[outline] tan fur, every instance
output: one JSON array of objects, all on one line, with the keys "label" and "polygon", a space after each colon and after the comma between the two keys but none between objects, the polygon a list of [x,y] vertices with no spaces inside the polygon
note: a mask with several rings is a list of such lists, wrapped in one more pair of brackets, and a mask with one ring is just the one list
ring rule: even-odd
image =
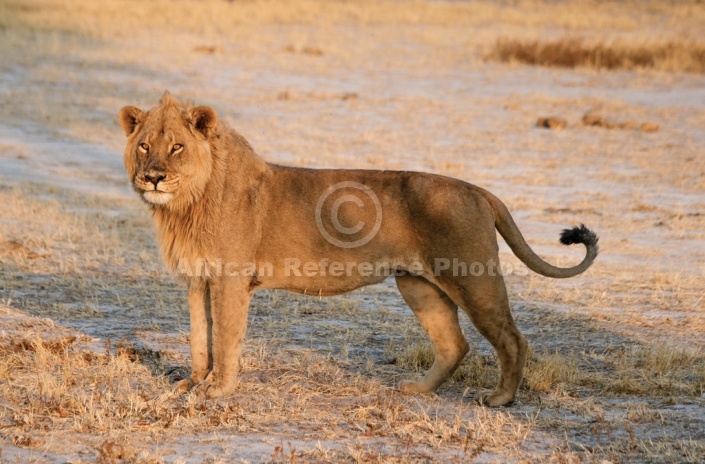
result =
[{"label": "tan fur", "polygon": [[[584,243],[589,251],[581,264],[564,270],[547,264],[530,250],[503,204],[489,192],[462,181],[424,173],[351,170],[314,170],[284,167],[266,163],[256,155],[245,139],[219,120],[213,109],[184,104],[165,92],[158,105],[146,112],[127,106],[120,111],[119,120],[128,137],[124,162],[133,187],[153,212],[161,250],[168,265],[188,280],[191,323],[192,376],[178,388],[200,387],[211,398],[233,392],[250,297],[257,288],[275,288],[316,295],[335,295],[381,281],[396,271],[397,286],[434,344],[435,363],[421,380],[400,382],[399,389],[409,392],[431,392],[449,378],[469,349],[458,324],[458,306],[498,351],[502,374],[497,390],[478,394],[479,403],[497,407],[513,402],[521,380],[528,344],[513,323],[503,279],[499,271],[463,276],[450,269],[439,269],[437,259],[457,259],[465,263],[499,263],[496,228],[517,255],[535,272],[554,277],[570,277],[586,270],[597,255],[596,236],[593,241],[574,237],[563,243]],[[316,223],[316,210],[332,185],[348,196],[331,207],[343,218],[323,214]],[[366,235],[374,223],[377,227],[368,242],[350,248],[334,242]],[[319,263],[318,272],[291,272],[287,262]],[[254,263],[255,272],[223,272],[223,265]],[[190,272],[199,260],[209,262],[208,272]],[[382,272],[368,273],[359,263],[381,266]],[[350,266],[341,276],[330,263]],[[334,238],[326,239],[318,228],[322,225]],[[342,182],[365,186],[362,191]],[[377,207],[372,206],[370,198],[377,198]]]}]

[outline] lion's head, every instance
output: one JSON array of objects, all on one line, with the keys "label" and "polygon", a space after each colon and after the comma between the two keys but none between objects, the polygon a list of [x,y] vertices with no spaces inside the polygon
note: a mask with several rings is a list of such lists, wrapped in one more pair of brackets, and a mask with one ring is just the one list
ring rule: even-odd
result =
[{"label": "lion's head", "polygon": [[206,106],[193,107],[189,104],[182,103],[166,91],[157,106],[145,112],[133,106],[126,106],[119,111],[119,121],[129,139],[124,154],[124,163],[133,187],[144,201],[155,207],[178,209],[197,201],[202,195],[213,170],[214,163],[209,140],[218,132],[219,122],[214,110]]}]

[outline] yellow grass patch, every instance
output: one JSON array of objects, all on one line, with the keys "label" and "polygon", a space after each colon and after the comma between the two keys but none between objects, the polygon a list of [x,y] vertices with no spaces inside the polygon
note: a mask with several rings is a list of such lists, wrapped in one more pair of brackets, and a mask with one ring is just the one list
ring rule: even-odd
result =
[{"label": "yellow grass patch", "polygon": [[210,37],[229,37],[245,25],[279,24],[316,26],[342,24],[375,25],[395,25],[454,26],[473,27],[473,35],[490,22],[522,29],[531,28],[553,28],[573,30],[621,30],[635,31],[662,23],[665,16],[677,22],[681,30],[688,35],[697,33],[705,14],[697,1],[665,2],[651,2],[648,9],[634,6],[633,2],[587,2],[579,1],[547,2],[540,0],[504,3],[490,1],[460,2],[374,0],[346,1],[294,0],[281,1],[271,0],[229,1],[223,0],[154,0],[139,2],[128,0],[106,0],[98,2],[87,2],[80,0],[11,0],[0,3],[0,26],[75,33],[106,38],[120,38],[157,30],[174,33],[195,33]]},{"label": "yellow grass patch", "polygon": [[542,393],[547,393],[561,388],[574,387],[578,376],[578,367],[573,359],[568,356],[557,353],[551,353],[545,352],[536,356],[531,349],[525,372],[524,386],[530,390]]},{"label": "yellow grass patch", "polygon": [[667,71],[705,73],[705,44],[685,40],[656,43],[589,43],[579,38],[566,38],[550,41],[499,38],[487,58],[505,62],[515,62],[532,65],[574,68],[579,67],[587,67],[606,70],[647,68]]},{"label": "yellow grass patch", "polygon": [[[4,406],[0,412],[0,423],[4,431],[13,437],[16,445],[25,448],[38,448],[64,433],[87,433],[118,437],[141,433],[166,439],[172,434],[182,435],[217,430],[228,434],[261,433],[275,435],[292,429],[302,438],[343,439],[350,444],[349,449],[293,451],[293,458],[330,456],[334,461],[368,455],[367,447],[348,440],[351,435],[370,439],[385,438],[414,445],[393,454],[399,459],[430,458],[433,454],[455,449],[458,456],[468,456],[479,449],[486,451],[509,445],[518,446],[531,431],[531,425],[515,420],[510,414],[485,411],[473,415],[468,407],[452,407],[444,401],[430,398],[420,402],[413,396],[399,395],[365,374],[351,374],[330,358],[307,351],[269,353],[255,341],[243,355],[243,372],[235,397],[224,401],[207,401],[195,393],[181,395],[172,391],[165,375],[163,361],[153,352],[137,349],[125,343],[106,345],[104,352],[94,352],[86,346],[87,338],[43,335],[38,332],[28,337],[15,332],[0,343],[0,375],[7,380],[0,385],[0,395]],[[121,455],[131,458],[139,453],[125,440],[107,439],[95,446],[99,456],[116,458]],[[27,327],[34,323],[31,318],[22,322]],[[281,454],[283,450],[272,447],[273,454]]]}]

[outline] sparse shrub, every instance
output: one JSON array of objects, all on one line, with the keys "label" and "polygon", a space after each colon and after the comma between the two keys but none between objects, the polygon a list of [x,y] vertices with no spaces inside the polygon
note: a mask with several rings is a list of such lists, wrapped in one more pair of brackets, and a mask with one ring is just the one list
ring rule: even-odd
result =
[{"label": "sparse shrub", "polygon": [[656,43],[631,44],[625,43],[589,43],[579,38],[565,38],[553,41],[528,40],[499,38],[486,58],[506,62],[517,62],[532,65],[573,68],[581,66],[607,70],[624,69],[647,68],[671,71],[681,71],[699,73],[705,73],[705,44],[685,40]]},{"label": "sparse shrub", "polygon": [[[478,352],[475,348],[471,348],[461,364],[454,373],[450,380],[452,382],[462,382],[470,388],[491,388],[495,386],[498,374],[498,368],[497,363]],[[408,342],[402,352],[396,359],[399,366],[404,369],[416,372],[422,372],[428,369],[432,366],[434,359],[434,353],[433,346],[427,341],[422,341]]]},{"label": "sparse shrub", "polygon": [[705,380],[702,376],[705,372],[705,358],[701,355],[682,348],[663,345],[651,346],[641,345],[627,348],[618,352],[615,361],[617,368],[617,376],[609,386],[609,390],[616,393],[637,394],[648,394],[660,396],[683,395],[697,395],[701,394]]},{"label": "sparse shrub", "polygon": [[478,352],[476,348],[471,348],[470,352],[466,356],[463,362],[456,371],[451,379],[454,381],[462,381],[470,388],[478,388],[483,389],[494,388],[498,379],[499,371],[496,359],[485,356]]},{"label": "sparse shrub", "polygon": [[434,353],[433,346],[427,341],[410,341],[408,340],[402,352],[397,357],[397,363],[401,368],[410,370],[416,372],[424,371],[428,369],[432,366],[434,359]]},{"label": "sparse shrub", "polygon": [[527,365],[525,369],[524,382],[525,387],[533,391],[544,393],[551,391],[561,386],[566,386],[575,383],[578,377],[578,369],[577,364],[573,358],[557,352],[553,353],[545,352],[538,354],[534,354],[532,350],[529,354]]}]

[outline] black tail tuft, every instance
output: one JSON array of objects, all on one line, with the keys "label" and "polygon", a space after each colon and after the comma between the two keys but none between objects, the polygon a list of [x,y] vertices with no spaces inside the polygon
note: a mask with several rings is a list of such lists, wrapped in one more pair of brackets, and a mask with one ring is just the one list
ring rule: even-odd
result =
[{"label": "black tail tuft", "polygon": [[589,229],[583,224],[581,226],[577,226],[571,229],[564,229],[561,234],[560,238],[560,242],[565,245],[569,245],[581,243],[588,247],[596,246],[599,239],[597,235]]}]

